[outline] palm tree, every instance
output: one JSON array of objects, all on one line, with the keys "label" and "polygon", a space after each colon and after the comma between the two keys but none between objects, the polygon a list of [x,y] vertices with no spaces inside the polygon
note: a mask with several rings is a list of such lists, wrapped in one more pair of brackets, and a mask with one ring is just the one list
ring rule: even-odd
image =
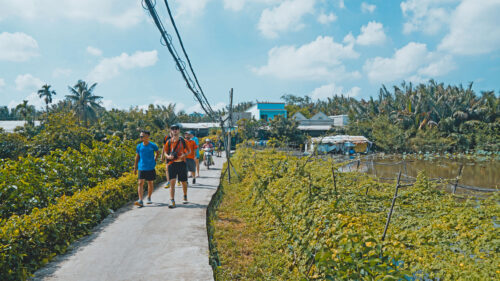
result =
[{"label": "palm tree", "polygon": [[93,91],[97,83],[93,83],[89,88],[88,85],[84,80],[79,80],[74,87],[67,86],[71,94],[65,97],[72,102],[77,115],[79,120],[83,120],[85,127],[87,127],[89,117],[92,118],[96,117],[96,111],[102,108],[99,101],[103,97],[93,95]]},{"label": "palm tree", "polygon": [[42,87],[39,91],[38,89],[38,94],[40,98],[44,98],[44,100],[46,104],[46,111],[48,114],[48,104],[52,103],[52,96],[56,95],[56,92],[50,90],[51,85],[46,84],[42,86]]},{"label": "palm tree", "polygon": [[15,111],[24,119],[22,120],[28,121],[29,124],[33,124],[32,115],[35,110],[34,106],[30,105],[28,105],[28,101],[24,99],[22,103],[17,105]]}]

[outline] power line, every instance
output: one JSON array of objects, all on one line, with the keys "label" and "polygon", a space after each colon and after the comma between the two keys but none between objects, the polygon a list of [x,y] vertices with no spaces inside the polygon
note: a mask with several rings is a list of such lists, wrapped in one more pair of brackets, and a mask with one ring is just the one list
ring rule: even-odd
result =
[{"label": "power line", "polygon": [[[196,82],[193,81],[190,75],[186,70],[186,65],[177,52],[172,42],[172,37],[166,30],[157,13],[155,8],[156,2],[154,3],[150,0],[143,0],[143,7],[148,10],[154,22],[161,34],[164,44],[168,49],[176,64],[177,70],[180,71],[188,89],[192,92],[202,108],[208,116],[215,120],[216,119],[216,115],[203,92],[193,69],[192,65],[186,52],[168,4],[167,0],[164,1],[171,21],[183,51],[184,56],[188,62],[190,70]],[[144,7],[145,3],[147,7]]]}]

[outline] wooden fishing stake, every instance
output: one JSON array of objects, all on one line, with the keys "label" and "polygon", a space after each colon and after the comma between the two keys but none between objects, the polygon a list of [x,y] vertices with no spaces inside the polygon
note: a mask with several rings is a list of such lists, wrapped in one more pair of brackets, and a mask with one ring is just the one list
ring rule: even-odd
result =
[{"label": "wooden fishing stake", "polygon": [[231,88],[230,92],[230,96],[229,115],[229,129],[227,139],[226,153],[227,161],[228,181],[229,184],[231,180],[231,164],[230,160],[231,144],[231,130],[233,125],[232,113],[233,93],[233,88]]},{"label": "wooden fishing stake", "polygon": [[360,159],[358,159],[357,162],[357,166],[356,171],[359,171],[360,163]]},{"label": "wooden fishing stake", "polygon": [[453,189],[453,194],[457,193],[456,192],[457,187],[459,180],[460,176],[461,177],[463,169],[463,163],[462,163],[459,169],[459,172],[456,178],[455,183]]},{"label": "wooden fishing stake", "polygon": [[337,188],[336,184],[335,169],[332,164],[332,174],[334,186],[334,190],[336,198],[337,201],[338,198]]},{"label": "wooden fishing stake", "polygon": [[393,197],[391,206],[386,222],[383,234],[381,240],[384,241],[386,234],[390,221],[397,196],[399,188],[400,188],[401,170],[400,170],[398,175],[396,187],[395,192]]}]

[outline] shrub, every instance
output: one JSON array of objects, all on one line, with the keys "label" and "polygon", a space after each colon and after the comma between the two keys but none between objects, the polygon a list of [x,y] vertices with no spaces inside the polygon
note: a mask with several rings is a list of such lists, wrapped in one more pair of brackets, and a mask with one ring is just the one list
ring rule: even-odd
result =
[{"label": "shrub", "polygon": [[116,178],[132,167],[133,155],[133,144],[129,142],[123,142],[115,138],[108,143],[93,142],[92,147],[81,145],[80,151],[70,148],[64,151],[56,150],[41,158],[36,158],[32,156],[21,157],[17,160],[5,160],[0,163],[0,218],[7,218],[13,214],[23,215],[28,213],[34,208],[43,208],[56,201],[54,200],[63,195],[70,195],[77,191],[92,187],[98,183],[110,177]]},{"label": "shrub", "polygon": [[[90,233],[93,227],[103,220],[111,210],[115,210],[134,198],[137,194],[136,176],[132,174],[126,174],[118,179],[109,179],[92,188],[77,192],[72,196],[63,196],[54,204],[42,209],[35,209],[28,215],[19,216],[15,215],[8,219],[0,221],[0,280],[6,281],[13,280],[26,280],[31,273],[45,264],[58,254],[64,253],[71,242]],[[164,181],[165,173],[163,166],[158,172],[157,182]]]}]

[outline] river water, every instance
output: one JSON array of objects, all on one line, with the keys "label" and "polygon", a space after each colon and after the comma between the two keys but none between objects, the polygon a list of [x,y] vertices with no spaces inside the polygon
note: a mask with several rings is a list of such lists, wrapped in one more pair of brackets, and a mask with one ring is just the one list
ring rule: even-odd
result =
[{"label": "river water", "polygon": [[[353,171],[357,170],[384,178],[396,178],[400,168],[403,173],[415,178],[421,170],[427,177],[432,178],[454,179],[458,176],[461,164],[463,166],[462,175],[458,183],[464,185],[496,189],[500,189],[500,161],[496,160],[482,160],[484,161],[465,159],[449,159],[445,157],[430,157],[419,159],[416,157],[405,157],[404,163],[394,165],[394,163],[402,162],[404,156],[400,155],[394,155],[390,156],[384,155],[372,155],[361,159],[358,169],[358,163],[354,162],[342,168],[343,171]],[[341,160],[348,160],[344,158]]]}]

